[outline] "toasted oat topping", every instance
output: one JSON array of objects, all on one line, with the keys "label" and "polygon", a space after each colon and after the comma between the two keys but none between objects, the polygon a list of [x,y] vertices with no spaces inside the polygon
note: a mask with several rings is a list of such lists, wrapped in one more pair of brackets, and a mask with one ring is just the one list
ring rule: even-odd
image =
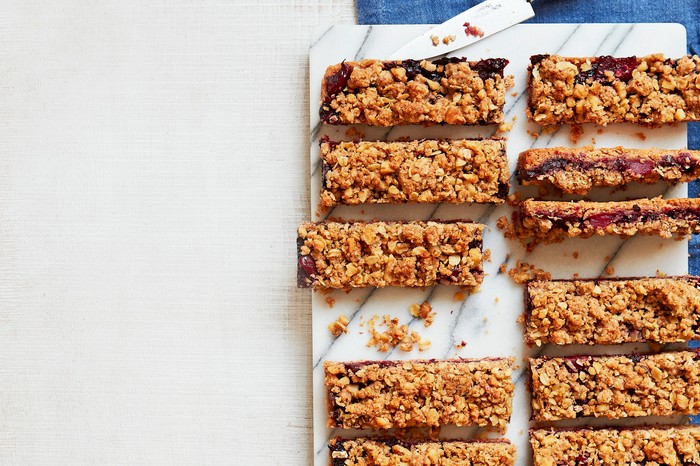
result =
[{"label": "toasted oat topping", "polygon": [[318,289],[363,287],[372,286],[378,287],[393,286],[412,287],[431,286],[439,284],[452,284],[474,289],[483,281],[482,254],[482,224],[462,222],[445,223],[433,222],[369,222],[343,223],[330,221],[318,223],[303,223],[298,230],[299,258],[298,263],[299,286],[312,286]]},{"label": "toasted oat topping", "polygon": [[587,194],[594,187],[620,187],[632,182],[652,184],[661,180],[673,183],[689,181],[700,178],[700,151],[657,149],[633,149],[620,147],[610,148],[597,148],[588,146],[580,148],[554,147],[550,148],[529,149],[521,153],[518,160],[517,175],[523,185],[553,186],[566,193],[579,194]]},{"label": "toasted oat topping", "polygon": [[628,429],[592,429],[588,428],[564,430],[534,429],[530,430],[530,441],[533,451],[534,466],[579,466],[585,464],[594,464],[604,466],[631,465],[656,465],[683,466],[700,464],[700,426],[670,426],[657,428],[651,427],[644,427]]},{"label": "toasted oat topping", "polygon": [[613,419],[646,416],[667,416],[677,414],[700,414],[700,350],[694,350],[645,355],[594,356],[575,356],[559,358],[546,357],[530,359],[532,382],[532,419],[538,421],[549,421],[582,417],[604,417]]},{"label": "toasted oat topping", "polygon": [[459,140],[416,140],[404,142],[358,141],[335,142],[327,141],[321,142],[321,155],[323,162],[323,186],[321,192],[321,208],[325,210],[338,204],[387,203],[430,203],[445,202],[458,204],[471,202],[482,203],[503,203],[509,188],[509,171],[504,140]]},{"label": "toasted oat topping", "polygon": [[553,125],[565,123],[593,123],[604,126],[610,123],[629,122],[651,126],[682,121],[696,121],[700,119],[700,57],[688,55],[677,59],[665,59],[662,53],[643,57],[614,58],[609,56],[581,58],[569,58],[556,55],[540,55],[531,57],[531,64],[529,68],[529,92],[527,114],[530,120],[543,125]]},{"label": "toasted oat topping", "polygon": [[515,461],[515,446],[506,441],[419,441],[413,442],[394,439],[372,439],[368,438],[346,439],[336,438],[331,440],[329,446],[331,461],[331,466],[407,466],[430,465],[453,466],[513,466]]},{"label": "toasted oat topping", "polygon": [[[574,202],[525,200],[520,205],[519,216],[514,225],[514,234],[520,238],[531,238],[545,242],[558,242],[569,237],[587,238],[597,235],[615,235],[626,237],[638,234],[681,239],[691,234],[700,232],[700,199],[664,199],[660,198],[650,199],[639,199],[628,201],[601,202],[579,201]],[[507,227],[499,222],[499,227]]]},{"label": "toasted oat topping", "polygon": [[512,359],[466,360],[437,360],[338,362],[326,361],[324,365],[329,407],[328,427],[381,429],[414,427],[418,426],[473,425],[495,428],[504,432],[511,415],[514,386],[511,377]]},{"label": "toasted oat topping", "polygon": [[550,343],[559,345],[574,344],[616,344],[647,341],[661,343],[682,342],[700,338],[700,281],[695,277],[667,277],[663,278],[635,278],[575,280],[535,281],[529,282],[526,289],[526,340],[528,344],[540,345]]},{"label": "toasted oat topping", "polygon": [[499,58],[494,58],[471,62],[457,58],[445,58],[432,61],[423,60],[385,61],[368,59],[357,62],[346,62],[330,66],[323,77],[320,117],[322,122],[329,124],[364,124],[376,126],[385,126],[444,123],[454,125],[496,124],[504,120],[503,108],[507,89],[513,86],[513,76],[503,76],[503,70],[509,61]]}]

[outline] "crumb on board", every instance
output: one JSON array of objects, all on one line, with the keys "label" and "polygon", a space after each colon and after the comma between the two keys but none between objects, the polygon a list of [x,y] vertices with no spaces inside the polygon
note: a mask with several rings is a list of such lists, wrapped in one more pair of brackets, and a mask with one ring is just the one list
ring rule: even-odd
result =
[{"label": "crumb on board", "polygon": [[496,297],[495,297],[494,301],[495,303],[499,303],[500,300],[498,296]]},{"label": "crumb on board", "polygon": [[335,303],[335,299],[331,296],[329,296],[325,298],[325,300],[326,304],[330,307],[328,308],[333,308],[333,307]]},{"label": "crumb on board", "polygon": [[644,141],[646,140],[646,136],[645,134],[641,132],[638,132],[634,134],[642,141]]},{"label": "crumb on board", "polygon": [[483,261],[488,262],[490,262],[491,258],[491,250],[489,249],[485,249],[483,252]]},{"label": "crumb on board", "polygon": [[573,276],[574,279],[578,279],[580,276],[580,274],[578,273],[574,273]]},{"label": "crumb on board", "polygon": [[456,301],[462,301],[466,298],[466,294],[463,292],[456,292],[454,295],[453,299]]},{"label": "crumb on board", "polygon": [[466,36],[483,37],[485,32],[476,26],[472,25],[468,22],[466,22],[462,25],[465,29],[465,34]]},{"label": "crumb on board", "polygon": [[425,320],[424,324],[426,328],[431,326],[436,316],[436,312],[433,311],[431,306],[429,302],[426,301],[419,305],[416,303],[412,304],[409,308],[411,315]]},{"label": "crumb on board", "polygon": [[614,275],[615,271],[614,267],[612,265],[608,265],[605,269],[605,273],[608,275]]},{"label": "crumb on board", "polygon": [[343,314],[340,314],[337,319],[328,326],[329,329],[332,335],[336,337],[340,336],[343,333],[348,333],[348,329],[347,326],[349,322],[348,317]]},{"label": "crumb on board", "polygon": [[514,193],[509,195],[506,200],[508,206],[513,207],[517,207],[521,204],[522,200],[521,195],[518,191]]},{"label": "crumb on board", "polygon": [[515,267],[508,270],[508,274],[516,283],[521,284],[534,279],[541,280],[550,280],[552,274],[525,262],[518,260]]},{"label": "crumb on board", "polygon": [[574,251],[572,254],[572,256],[576,259],[580,258],[579,257],[579,253],[578,251]]},{"label": "crumb on board", "polygon": [[354,127],[351,127],[345,131],[345,136],[354,140],[361,140],[365,138],[365,133]]},{"label": "crumb on board", "polygon": [[507,238],[512,239],[516,238],[516,235],[514,223],[509,221],[508,216],[501,216],[497,221],[496,225],[498,229],[503,231],[504,236]]},{"label": "crumb on board", "polygon": [[452,35],[448,35],[448,36],[443,37],[442,42],[446,45],[456,40],[456,36]]},{"label": "crumb on board", "polygon": [[499,267],[500,274],[501,273],[506,273],[507,271],[507,262],[503,262]]},{"label": "crumb on board", "polygon": [[466,347],[467,343],[466,341],[462,340],[461,341],[457,343],[454,345],[457,350],[459,350],[465,347]]},{"label": "crumb on board", "polygon": [[604,257],[604,261],[606,262],[609,262],[611,258],[609,255],[607,255]]},{"label": "crumb on board", "polygon": [[512,98],[513,97],[517,97],[518,93],[519,92],[515,91],[511,93]]},{"label": "crumb on board", "polygon": [[524,324],[526,320],[525,314],[524,313],[520,313],[522,314],[519,314],[516,320],[516,322],[520,324]]},{"label": "crumb on board", "polygon": [[668,275],[664,272],[658,269],[657,268],[656,275],[658,277],[667,277]]},{"label": "crumb on board", "polygon": [[[421,338],[417,331],[409,331],[408,325],[399,323],[399,319],[388,315],[384,315],[381,321],[377,324],[378,315],[373,315],[367,322],[367,328],[370,334],[370,338],[367,344],[368,347],[377,347],[379,352],[387,352],[389,349],[397,347],[404,352],[411,352],[417,344],[419,351],[423,351],[431,345],[430,341]],[[386,331],[380,331],[376,329],[376,325],[386,327]]]},{"label": "crumb on board", "polygon": [[572,144],[577,144],[581,138],[583,134],[583,127],[580,125],[576,124],[572,124],[570,128],[570,130],[569,139]]},{"label": "crumb on board", "polygon": [[541,134],[547,135],[552,134],[558,131],[559,127],[558,125],[546,125],[542,126]]},{"label": "crumb on board", "polygon": [[600,127],[597,131],[597,134],[602,135],[604,132],[605,131],[601,128]]},{"label": "crumb on board", "polygon": [[430,36],[431,41],[434,47],[438,45],[440,40],[438,36],[434,35]]},{"label": "crumb on board", "polygon": [[513,123],[504,122],[498,127],[496,131],[496,135],[503,133],[505,133],[511,131],[513,127]]},{"label": "crumb on board", "polygon": [[529,136],[535,139],[537,139],[539,137],[539,133],[536,132],[528,129],[527,131],[526,131]]},{"label": "crumb on board", "polygon": [[594,137],[591,138],[591,143],[595,145],[596,143],[596,138]]}]

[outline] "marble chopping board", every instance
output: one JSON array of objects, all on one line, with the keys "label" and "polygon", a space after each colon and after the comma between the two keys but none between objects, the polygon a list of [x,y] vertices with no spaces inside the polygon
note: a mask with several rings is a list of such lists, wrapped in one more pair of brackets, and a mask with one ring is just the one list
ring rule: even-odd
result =
[{"label": "marble chopping board", "polygon": [[[327,415],[322,366],[324,360],[394,359],[515,356],[516,391],[511,422],[505,435],[518,447],[517,465],[531,464],[531,453],[527,439],[530,412],[525,357],[536,354],[613,353],[647,350],[644,344],[606,347],[527,348],[523,342],[523,326],[516,321],[523,312],[523,288],[498,270],[502,263],[512,268],[519,259],[551,272],[554,278],[605,276],[608,265],[614,268],[613,276],[687,273],[687,242],[640,237],[623,240],[616,238],[571,239],[556,245],[542,245],[529,254],[518,242],[506,240],[495,225],[498,218],[511,212],[508,206],[466,205],[343,206],[321,216],[317,212],[320,184],[319,139],[326,135],[336,140],[447,137],[490,137],[496,127],[413,126],[390,128],[320,126],[318,114],[321,79],[327,66],[346,60],[385,57],[429,27],[424,25],[405,26],[333,26],[318,30],[310,49],[310,130],[311,216],[315,222],[329,215],[346,219],[376,219],[387,220],[470,219],[485,223],[484,248],[491,250],[491,260],[485,264],[486,277],[480,291],[462,300],[454,299],[458,288],[443,286],[424,289],[368,289],[312,295],[314,461],[317,466],[328,465],[327,441],[336,435],[353,436],[359,433],[326,428]],[[626,56],[661,52],[672,58],[686,53],[686,30],[678,24],[521,24],[455,53],[472,59],[504,57],[511,61],[505,72],[515,76],[515,87],[509,91],[505,107],[506,121],[514,123],[507,135],[507,154],[512,174],[519,152],[529,148],[572,145],[569,125],[548,133],[526,121],[526,70],[531,54],[548,53],[575,56],[607,55]],[[624,124],[600,129],[587,125],[577,145],[686,148],[686,124],[653,129]],[[397,349],[383,353],[366,346],[370,336],[362,324],[375,315],[393,315],[433,343],[426,351],[405,353]],[[598,190],[591,197],[596,200],[612,200],[651,196],[686,197],[686,185],[670,187],[660,184],[652,186],[633,185],[624,191]],[[412,318],[408,306],[428,300],[437,314],[433,325],[425,329],[423,320]],[[447,427],[440,432],[443,438],[495,437],[499,435],[470,428]],[[341,313],[350,318],[349,332],[335,339],[327,328]],[[640,420],[623,421],[580,420],[560,426],[641,424]],[[520,191],[524,196],[537,194],[534,190],[521,188],[511,176],[511,192]],[[464,341],[467,345],[459,350],[454,344]],[[686,422],[681,417],[671,422]]]}]

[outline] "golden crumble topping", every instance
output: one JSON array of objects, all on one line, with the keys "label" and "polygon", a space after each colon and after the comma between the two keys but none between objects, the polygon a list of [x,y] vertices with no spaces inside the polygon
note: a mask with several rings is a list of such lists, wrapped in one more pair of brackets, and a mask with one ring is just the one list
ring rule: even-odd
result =
[{"label": "golden crumble topping", "polygon": [[512,359],[465,360],[437,360],[336,362],[328,361],[324,362],[325,376],[325,386],[328,392],[329,416],[328,427],[384,429],[413,427],[417,426],[474,425],[495,428],[503,432],[510,418],[514,386],[511,377]]},{"label": "golden crumble topping", "polygon": [[579,148],[558,147],[530,149],[521,153],[518,160],[517,175],[523,185],[553,186],[565,193],[578,194],[587,194],[594,187],[620,187],[632,182],[652,184],[661,180],[673,183],[685,182],[700,178],[700,151],[687,150],[649,149],[633,149],[620,147],[608,148],[596,148],[592,146]]},{"label": "golden crumble topping", "polygon": [[513,76],[503,76],[503,71],[508,61],[501,58],[493,58],[470,62],[460,58],[445,58],[432,61],[424,60],[384,61],[368,59],[357,62],[345,62],[330,66],[323,77],[320,116],[322,122],[329,124],[365,124],[375,126],[391,126],[413,124],[430,124],[443,123],[454,125],[498,124],[504,120],[503,108],[507,89],[513,86]]},{"label": "golden crumble topping", "polygon": [[374,439],[368,438],[346,439],[336,438],[331,440],[329,446],[331,462],[331,466],[405,466],[409,465],[474,466],[513,466],[515,461],[515,446],[506,441],[459,441],[455,440],[445,441],[405,441],[394,439]]},{"label": "golden crumble topping", "polygon": [[323,185],[321,193],[321,209],[325,210],[338,204],[387,203],[429,203],[446,202],[459,204],[468,202],[485,203],[503,203],[509,188],[509,171],[504,140],[475,140],[459,139],[455,140],[422,140],[387,142],[376,141],[342,142],[325,141],[321,143],[321,154],[323,166]]},{"label": "golden crumble topping", "polygon": [[664,278],[638,278],[538,281],[529,282],[526,289],[526,340],[528,344],[601,344],[605,345],[647,341],[661,343],[682,342],[700,338],[700,281],[694,277],[668,277]]},{"label": "golden crumble topping", "polygon": [[682,466],[700,464],[700,426],[670,426],[668,427],[643,427],[627,429],[592,429],[588,428],[564,430],[530,429],[530,441],[533,451],[534,466],[578,466],[584,464],[613,465],[655,465]]},{"label": "golden crumble topping", "polygon": [[482,254],[482,224],[463,222],[444,223],[434,222],[368,222],[344,223],[327,221],[318,223],[303,223],[298,230],[299,257],[298,262],[298,277],[300,286],[312,286],[317,289],[337,288],[401,286],[406,287],[418,287],[442,284],[452,284],[474,289],[483,281]]},{"label": "golden crumble topping", "polygon": [[[509,269],[507,273],[516,283],[521,284],[525,283],[531,280],[547,280],[551,278],[551,273],[545,271],[545,270],[538,268],[533,265],[518,260],[515,267]],[[503,268],[502,272],[505,272],[506,264],[502,264],[500,268]]]},{"label": "golden crumble topping", "polygon": [[544,125],[590,123],[605,125],[611,123],[630,122],[651,126],[682,121],[696,121],[700,119],[700,57],[687,55],[677,59],[666,59],[660,53],[643,57],[614,58],[609,56],[581,58],[569,58],[556,55],[537,55],[532,57],[529,69],[528,103],[527,114],[531,121]]},{"label": "golden crumble topping", "polygon": [[[665,199],[659,197],[651,199],[639,199],[628,201],[596,202],[584,201],[567,202],[561,201],[539,201],[528,199],[521,203],[519,213],[514,224],[514,234],[522,239],[530,238],[547,243],[559,242],[568,237],[588,238],[592,236],[613,235],[627,237],[637,234],[658,236],[662,238],[683,238],[700,231],[700,199],[693,198]],[[499,223],[499,227],[507,228],[507,218],[505,224]]]},{"label": "golden crumble topping", "polygon": [[700,414],[700,350],[694,350],[645,355],[594,356],[575,356],[559,358],[542,358],[530,359],[532,382],[532,419],[538,421],[549,421],[582,417],[604,417],[613,419],[646,416],[667,416],[675,414]]}]

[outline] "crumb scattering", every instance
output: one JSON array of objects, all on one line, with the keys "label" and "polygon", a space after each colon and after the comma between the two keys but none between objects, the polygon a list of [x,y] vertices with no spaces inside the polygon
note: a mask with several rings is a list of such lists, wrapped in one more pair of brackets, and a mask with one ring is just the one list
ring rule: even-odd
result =
[{"label": "crumb scattering", "polygon": [[646,140],[646,136],[645,134],[641,132],[638,132],[634,134],[642,141],[644,141]]},{"label": "crumb scattering", "polygon": [[438,45],[440,40],[438,36],[434,35],[430,36],[431,41],[434,47]]},{"label": "crumb scattering", "polygon": [[329,307],[329,308],[333,308],[335,303],[335,299],[333,297],[329,296],[325,298],[325,301]]},{"label": "crumb scattering", "polygon": [[457,350],[463,349],[462,348],[466,347],[467,343],[466,341],[462,340],[454,345]]},{"label": "crumb scattering", "polygon": [[613,275],[615,272],[615,270],[613,266],[612,265],[608,265],[605,269],[605,273],[608,275]]},{"label": "crumb scattering", "polygon": [[579,253],[578,251],[574,251],[573,254],[572,254],[575,259],[578,259],[579,257]]},{"label": "crumb scattering", "polygon": [[572,124],[570,130],[569,139],[572,144],[577,144],[583,135],[584,131],[582,126],[577,124]]},{"label": "crumb scattering", "polygon": [[361,140],[365,138],[365,133],[354,127],[351,127],[345,131],[345,135],[349,138],[353,140]]},{"label": "crumb scattering", "polygon": [[456,301],[462,301],[466,298],[466,294],[463,292],[456,292],[454,295],[453,299]]},{"label": "crumb scattering", "polygon": [[[370,334],[370,338],[367,344],[368,347],[377,347],[379,352],[387,352],[391,349],[397,347],[404,352],[411,352],[417,343],[419,351],[423,351],[428,348],[432,343],[428,340],[422,339],[419,333],[415,331],[409,331],[408,325],[400,323],[398,318],[393,318],[389,315],[384,315],[381,321],[377,324],[379,316],[374,314],[367,322],[367,328]],[[386,331],[377,330],[375,326],[386,326]]]},{"label": "crumb scattering", "polygon": [[550,280],[552,274],[525,262],[518,260],[515,267],[508,270],[508,274],[516,283],[521,284],[525,283],[531,280]]},{"label": "crumb scattering", "polygon": [[425,320],[424,324],[426,328],[431,326],[437,313],[433,311],[431,306],[429,302],[426,301],[419,305],[416,303],[412,304],[409,308],[410,313],[415,317],[420,318]]},{"label": "crumb scattering", "polygon": [[531,130],[526,130],[527,134],[534,139],[537,139],[539,137],[539,133],[536,132]]},{"label": "crumb scattering", "polygon": [[658,269],[657,268],[656,275],[658,277],[667,277],[668,275],[664,272]]},{"label": "crumb scattering", "polygon": [[343,333],[348,333],[348,329],[347,326],[349,322],[348,317],[343,314],[340,314],[337,319],[328,326],[329,329],[332,335],[336,337],[340,336]]}]

